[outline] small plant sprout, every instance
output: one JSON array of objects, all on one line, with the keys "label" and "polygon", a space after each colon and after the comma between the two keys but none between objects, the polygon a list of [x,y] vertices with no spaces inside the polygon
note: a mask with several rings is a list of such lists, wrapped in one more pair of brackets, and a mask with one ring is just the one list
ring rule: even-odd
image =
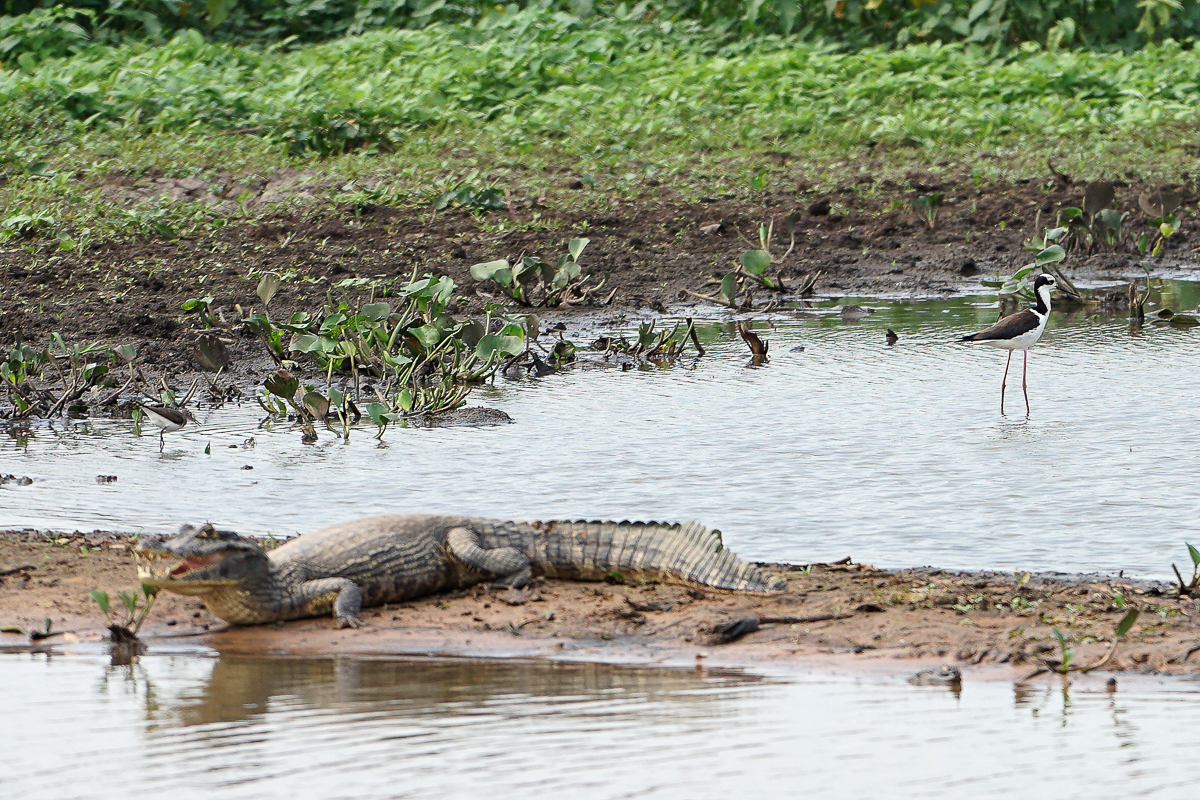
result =
[{"label": "small plant sprout", "polygon": [[925,222],[931,230],[935,229],[939,209],[945,196],[941,193],[933,193],[928,195],[918,195],[912,202],[912,207],[917,216]]},{"label": "small plant sprout", "polygon": [[1180,595],[1192,596],[1200,586],[1200,551],[1194,546],[1189,543],[1185,543],[1191,560],[1193,565],[1193,572],[1189,581],[1185,583],[1177,567],[1172,562],[1172,568],[1176,575],[1179,582],[1179,591]]},{"label": "small plant sprout", "polygon": [[1027,677],[1028,679],[1044,672],[1051,671],[1065,675],[1071,672],[1087,673],[1106,666],[1113,658],[1121,640],[1127,635],[1140,616],[1140,609],[1130,609],[1122,618],[1116,627],[1110,647],[1104,656],[1098,661],[1090,665],[1082,666],[1074,663],[1075,649],[1068,646],[1067,637],[1057,628],[1052,628],[1052,632],[1059,647],[1059,658],[1055,660],[1037,657],[1043,666]]},{"label": "small plant sprout", "polygon": [[735,310],[748,310],[753,308],[752,285],[777,293],[791,292],[798,295],[810,294],[821,273],[817,272],[803,277],[800,284],[789,289],[780,276],[769,277],[765,274],[775,264],[783,262],[795,248],[795,230],[796,216],[787,217],[790,238],[789,245],[781,257],[771,256],[771,242],[775,221],[758,226],[758,247],[742,253],[732,270],[718,280],[715,276],[709,279],[706,285],[716,285],[719,292],[714,296],[688,291],[693,297],[722,305]]},{"label": "small plant sprout", "polygon": [[143,584],[140,592],[136,589],[131,592],[121,591],[118,595],[124,609],[123,619],[114,621],[113,611],[109,595],[101,590],[93,590],[88,594],[96,603],[106,618],[112,641],[119,643],[136,641],[138,632],[150,612],[159,591],[156,587]]},{"label": "small plant sprout", "polygon": [[205,328],[211,328],[218,327],[218,322],[214,313],[211,305],[214,301],[214,297],[210,295],[200,298],[192,298],[185,301],[181,307],[183,311],[191,313],[196,313],[199,317]]}]

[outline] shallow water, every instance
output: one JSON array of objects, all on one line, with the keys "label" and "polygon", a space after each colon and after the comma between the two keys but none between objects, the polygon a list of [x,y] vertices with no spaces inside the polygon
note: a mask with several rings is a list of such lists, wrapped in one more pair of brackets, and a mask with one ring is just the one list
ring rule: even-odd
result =
[{"label": "shallow water", "polygon": [[[727,326],[705,329],[707,355],[667,370],[574,370],[538,380],[500,381],[473,399],[512,414],[515,425],[477,429],[392,429],[378,443],[364,426],[345,444],[330,434],[307,446],[289,425],[261,426],[258,406],[205,411],[158,452],[157,434],[117,419],[37,426],[29,437],[0,437],[0,472],[35,477],[31,486],[0,485],[0,525],[163,532],[199,519],[253,533],[287,535],[370,513],[415,510],[525,517],[698,518],[723,529],[727,543],[749,558],[801,562],[851,557],[880,565],[1116,572],[1162,578],[1183,561],[1197,511],[1194,388],[1200,332],[1153,327],[1132,334],[1123,316],[1058,316],[1030,359],[1031,416],[1025,419],[1017,364],[1010,379],[1007,417],[999,413],[998,387],[1005,352],[954,343],[995,318],[993,303],[968,300],[871,302],[880,312],[853,324],[823,309],[817,319],[773,318],[770,363],[750,368],[745,346]],[[1196,682],[1125,680],[1115,696],[1086,681],[1065,692],[1054,680],[1015,691],[1012,684],[968,681],[961,695],[893,678],[780,677],[592,665],[331,658],[235,658],[192,651],[144,656],[132,667],[110,667],[101,655],[0,655],[0,684],[10,766],[0,777],[3,796],[41,798],[172,797],[457,797],[700,798],[755,794],[816,797],[1179,797],[1191,790],[1196,759],[1188,729],[1200,706]],[[1196,285],[1179,284],[1178,308],[1200,302]],[[891,348],[883,340],[888,327],[901,337]],[[98,485],[95,475],[117,475],[117,483]]]},{"label": "shallow water", "polygon": [[967,682],[959,696],[942,687],[913,687],[898,679],[856,679],[824,675],[768,679],[744,675],[576,664],[326,658],[144,656],[133,667],[109,667],[102,657],[0,656],[0,686],[23,688],[5,695],[5,726],[22,735],[6,737],[5,796],[36,798],[214,797],[431,798],[516,797],[629,798],[712,798],[758,796],[929,798],[954,796],[1087,798],[1184,797],[1194,786],[1195,745],[1187,732],[1200,707],[1196,683],[1133,681],[1110,695],[1098,679],[1065,690],[1057,680],[1017,688],[1005,682]]},{"label": "shallow water", "polygon": [[[1187,443],[1200,418],[1193,377],[1200,366],[1200,332],[1149,326],[1134,334],[1122,315],[1057,315],[1030,357],[1030,415],[1026,420],[1018,362],[1009,376],[1007,415],[1000,415],[1000,380],[1007,351],[958,344],[954,339],[995,319],[995,303],[973,297],[950,301],[896,301],[856,324],[827,313],[816,319],[776,318],[764,333],[773,351],[767,366],[750,367],[744,343],[728,329],[708,329],[707,356],[673,368],[631,372],[582,368],[538,380],[501,381],[474,394],[473,401],[508,411],[517,425],[484,428],[390,429],[381,444],[362,426],[346,445],[327,432],[316,445],[300,445],[298,432],[284,424],[260,428],[257,404],[201,412],[198,424],[168,436],[166,451],[158,454],[156,430],[135,435],[130,420],[98,420],[36,428],[32,437],[0,440],[0,473],[35,476],[34,486],[0,486],[0,525],[166,532],[185,522],[209,521],[253,534],[291,535],[374,512],[438,511],[502,517],[697,518],[723,531],[730,546],[746,558],[803,562],[850,557],[882,566],[928,565],[1009,570],[1126,571],[1127,575],[1165,577],[1182,557],[1200,507],[1200,453]],[[1195,302],[1196,284],[1178,284],[1181,304]],[[888,326],[901,337],[892,348],[883,339]],[[101,474],[119,476],[116,483],[96,485]]]},{"label": "shallow water", "polygon": [[[955,338],[993,322],[996,308],[986,297],[950,300],[874,302],[879,312],[848,324],[824,310],[817,320],[778,316],[761,332],[772,344],[769,364],[749,367],[746,347],[727,326],[706,329],[708,355],[665,370],[576,369],[537,380],[499,381],[471,399],[511,413],[516,425],[471,429],[390,429],[379,443],[365,425],[346,444],[325,431],[316,445],[300,445],[298,432],[285,423],[261,427],[257,404],[200,412],[199,423],[169,436],[162,455],[153,428],[137,436],[129,420],[97,420],[37,427],[31,437],[0,440],[0,471],[34,477],[33,486],[0,486],[0,526],[169,532],[184,521],[208,521],[248,533],[289,535],[372,513],[430,511],[524,518],[697,518],[724,531],[727,543],[746,558],[802,563],[848,556],[878,565],[1116,572],[1165,578],[1182,558],[1200,509],[1200,452],[1189,443],[1200,417],[1193,377],[1200,366],[1200,331],[1148,326],[1134,334],[1125,315],[1057,315],[1029,361],[1031,415],[1026,419],[1020,387],[1020,353],[1009,377],[1007,416],[999,412],[999,384],[1007,352],[956,343]],[[1180,308],[1199,300],[1197,284],[1175,284]],[[901,337],[894,347],[883,341],[888,327]],[[99,474],[118,476],[117,483],[96,485]]]}]

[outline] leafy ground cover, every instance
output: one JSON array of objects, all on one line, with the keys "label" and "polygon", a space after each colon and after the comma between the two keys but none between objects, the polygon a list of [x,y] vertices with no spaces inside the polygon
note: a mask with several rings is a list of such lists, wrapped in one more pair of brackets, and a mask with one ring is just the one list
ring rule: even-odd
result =
[{"label": "leafy ground cover", "polygon": [[126,235],[200,234],[250,216],[234,180],[219,209],[164,202],[113,202],[104,186],[157,171],[170,178],[209,180],[222,174],[273,173],[299,168],[371,181],[369,201],[389,205],[435,202],[476,168],[479,189],[536,194],[556,172],[573,171],[580,181],[635,199],[651,183],[674,183],[683,200],[787,178],[771,161],[778,151],[798,156],[819,184],[870,148],[907,171],[912,165],[993,151],[1002,157],[970,165],[971,178],[980,183],[1013,177],[1053,157],[1069,174],[1107,178],[1135,167],[1140,177],[1180,182],[1200,143],[1194,133],[1200,98],[1200,57],[1171,41],[1133,53],[1049,52],[1030,44],[999,57],[967,45],[917,45],[894,51],[872,48],[850,53],[784,38],[761,36],[727,44],[694,24],[651,24],[632,19],[585,20],[533,10],[488,16],[475,25],[377,31],[292,50],[213,43],[190,30],[161,45],[129,44],[43,60],[31,68],[0,71],[0,162],[6,173],[0,192],[0,236],[50,232],[77,243]]}]

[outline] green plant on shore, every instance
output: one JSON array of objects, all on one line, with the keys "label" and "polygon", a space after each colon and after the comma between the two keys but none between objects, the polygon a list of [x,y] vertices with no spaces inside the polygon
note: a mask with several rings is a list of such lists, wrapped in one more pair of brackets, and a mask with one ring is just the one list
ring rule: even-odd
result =
[{"label": "green plant on shore", "polygon": [[125,613],[122,618],[114,619],[110,596],[102,590],[93,590],[88,593],[106,617],[113,642],[125,642],[136,640],[139,630],[153,606],[159,590],[155,587],[143,584],[140,592],[137,588],[130,592],[122,591],[117,594]]},{"label": "green plant on shore", "polygon": [[[348,437],[350,424],[365,413],[378,428],[380,436],[390,423],[411,416],[440,413],[460,406],[474,387],[495,373],[504,358],[522,353],[526,347],[523,320],[506,315],[494,304],[485,305],[483,320],[460,320],[451,315],[450,308],[458,304],[455,282],[447,276],[416,279],[415,275],[392,291],[397,302],[382,301],[359,303],[328,298],[325,310],[319,316],[297,311],[285,322],[274,322],[265,314],[256,314],[243,321],[263,339],[282,365],[292,365],[290,358],[304,357],[324,373],[327,390],[323,393],[312,385],[301,387],[300,380],[285,368],[268,378],[263,406],[272,417],[285,415],[289,406],[305,426],[307,437],[316,437],[311,423],[337,421],[342,435]],[[361,390],[365,378],[370,378],[370,395]],[[343,387],[335,387],[335,376],[343,379]],[[285,352],[284,334],[291,336]],[[361,412],[357,404],[366,401]]]},{"label": "green plant on shore", "polygon": [[1126,248],[1142,255],[1159,256],[1166,242],[1180,230],[1181,224],[1175,212],[1181,204],[1182,194],[1163,188],[1139,196],[1138,202],[1144,216],[1144,222],[1152,227],[1152,232],[1136,233],[1130,230],[1130,213],[1114,208],[1116,194],[1114,181],[1093,181],[1086,185],[1082,207],[1066,206],[1057,211],[1055,227],[1043,229],[1043,242],[1030,240],[1025,243],[1026,249],[1039,250],[1051,241],[1058,243],[1068,252],[1082,251],[1090,254],[1101,250],[1116,251]]},{"label": "green plant on shore", "polygon": [[927,195],[921,194],[914,198],[911,203],[913,210],[917,215],[931,230],[935,229],[939,209],[943,203],[944,193],[932,193]]},{"label": "green plant on shore", "polygon": [[591,344],[591,350],[630,355],[651,363],[672,363],[682,355],[690,341],[699,356],[703,356],[706,350],[701,346],[692,318],[686,318],[682,323],[678,321],[669,329],[658,329],[655,321],[641,323],[635,340],[631,341],[621,337],[602,337]]},{"label": "green plant on shore", "polygon": [[603,287],[603,280],[595,287],[585,288],[587,277],[583,276],[579,257],[590,240],[586,238],[573,238],[568,243],[567,252],[560,257],[556,264],[550,264],[535,256],[522,256],[515,263],[502,259],[473,265],[470,269],[471,277],[478,281],[492,281],[500,285],[509,296],[520,305],[548,307],[563,304],[574,305],[584,302],[590,293]]},{"label": "green plant on shore", "polygon": [[1065,258],[1066,252],[1062,245],[1050,244],[1066,230],[1060,228],[1047,231],[1033,262],[1024,265],[1007,278],[987,279],[981,280],[982,285],[996,289],[1002,299],[1009,296],[1032,297],[1032,284],[1035,270],[1053,275],[1063,287],[1073,294],[1077,294],[1074,284],[1062,271],[1059,265]]},{"label": "green plant on shore", "polygon": [[183,302],[181,306],[182,310],[189,313],[195,313],[200,319],[205,328],[213,328],[218,326],[218,322],[212,308],[212,304],[214,300],[214,296],[209,295],[199,298],[191,298]]},{"label": "green plant on shore", "polygon": [[1068,646],[1067,638],[1056,626],[1051,629],[1059,648],[1059,658],[1055,660],[1039,658],[1042,666],[1039,672],[1048,670],[1064,674],[1075,672],[1085,673],[1101,668],[1109,663],[1114,655],[1120,642],[1133,627],[1140,615],[1140,609],[1130,609],[1117,624],[1109,650],[1100,660],[1090,665],[1079,665],[1074,663],[1075,649]]},{"label": "green plant on shore", "polygon": [[718,293],[714,295],[689,292],[694,297],[723,305],[732,309],[749,309],[753,307],[752,285],[776,293],[792,292],[801,295],[810,293],[820,272],[805,276],[798,285],[788,289],[781,276],[768,277],[767,273],[773,265],[784,261],[791,253],[795,245],[795,224],[798,218],[793,214],[787,218],[790,239],[788,249],[779,258],[771,255],[771,245],[774,229],[774,220],[758,226],[758,248],[743,252],[732,270],[723,275],[719,281],[714,277],[708,280],[708,284],[717,286]]},{"label": "green plant on shore", "polygon": [[1177,567],[1172,562],[1172,568],[1179,582],[1179,593],[1182,595],[1191,595],[1195,593],[1200,586],[1200,550],[1189,543],[1185,543],[1193,566],[1193,572],[1190,578],[1186,583]]},{"label": "green plant on shore", "polygon": [[27,343],[17,344],[0,364],[0,383],[11,406],[9,417],[15,419],[46,418],[69,412],[76,413],[75,405],[87,394],[104,388],[113,389],[117,384],[110,371],[113,363],[130,365],[130,376],[124,385],[103,396],[94,395],[93,400],[98,405],[109,405],[136,379],[132,363],[137,353],[131,345],[123,345],[113,348],[98,343],[68,344],[59,332],[53,332],[48,347],[38,349]]}]

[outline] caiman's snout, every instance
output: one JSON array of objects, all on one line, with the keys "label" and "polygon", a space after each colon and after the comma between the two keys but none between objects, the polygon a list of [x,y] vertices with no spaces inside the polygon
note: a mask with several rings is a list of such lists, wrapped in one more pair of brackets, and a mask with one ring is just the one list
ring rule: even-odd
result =
[{"label": "caiman's snout", "polygon": [[138,575],[142,582],[154,585],[185,579],[190,575],[207,569],[219,563],[223,557],[223,553],[215,553],[204,556],[181,558],[177,555],[138,546],[134,554],[139,558]]},{"label": "caiman's snout", "polygon": [[142,583],[180,593],[192,593],[194,588],[227,586],[237,583],[245,576],[251,562],[265,558],[260,546],[233,532],[217,530],[210,525],[198,527],[184,526],[179,535],[164,540],[148,539],[139,542],[133,550],[139,561],[138,572]]}]

